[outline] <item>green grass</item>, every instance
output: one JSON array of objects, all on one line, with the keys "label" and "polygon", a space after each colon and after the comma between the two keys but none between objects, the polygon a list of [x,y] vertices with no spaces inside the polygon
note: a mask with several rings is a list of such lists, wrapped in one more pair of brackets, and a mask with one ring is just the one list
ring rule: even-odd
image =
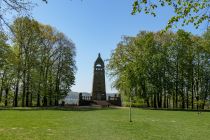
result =
[{"label": "green grass", "polygon": [[128,122],[128,109],[104,109],[100,110],[93,110],[73,111],[51,110],[0,110],[0,140],[141,140],[145,139],[162,140],[210,140],[210,112],[204,112],[199,115],[195,112],[150,110],[134,109],[132,111],[132,116],[133,122]]}]

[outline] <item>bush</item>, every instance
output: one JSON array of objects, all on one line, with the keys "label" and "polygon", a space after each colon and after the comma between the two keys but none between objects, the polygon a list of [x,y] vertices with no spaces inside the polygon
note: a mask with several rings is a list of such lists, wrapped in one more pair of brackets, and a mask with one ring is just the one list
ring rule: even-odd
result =
[{"label": "bush", "polygon": [[[131,105],[133,107],[145,107],[147,105],[143,102],[132,102]],[[123,102],[123,106],[128,107],[130,106],[130,102]]]}]

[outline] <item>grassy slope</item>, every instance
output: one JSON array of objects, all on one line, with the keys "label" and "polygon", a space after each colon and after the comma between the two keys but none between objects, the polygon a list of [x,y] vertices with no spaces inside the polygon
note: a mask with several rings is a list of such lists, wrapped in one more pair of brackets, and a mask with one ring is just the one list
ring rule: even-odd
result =
[{"label": "grassy slope", "polygon": [[195,112],[162,111],[133,109],[133,123],[128,122],[128,109],[110,109],[108,110],[77,111],[42,110],[22,111],[8,110],[0,112],[0,140],[44,140],[104,140],[138,140],[142,139],[167,140],[171,139],[174,140],[180,140],[184,139],[189,140],[209,140],[210,136],[210,112],[204,112],[199,115]]}]

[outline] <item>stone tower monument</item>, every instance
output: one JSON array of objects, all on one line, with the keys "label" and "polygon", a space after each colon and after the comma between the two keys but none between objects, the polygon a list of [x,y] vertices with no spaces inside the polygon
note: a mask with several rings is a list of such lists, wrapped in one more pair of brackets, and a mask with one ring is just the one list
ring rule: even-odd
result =
[{"label": "stone tower monument", "polygon": [[92,95],[92,99],[95,100],[106,100],[106,96],[105,81],[105,76],[104,63],[100,55],[100,53],[99,53],[97,58],[94,64],[94,71],[93,80]]}]

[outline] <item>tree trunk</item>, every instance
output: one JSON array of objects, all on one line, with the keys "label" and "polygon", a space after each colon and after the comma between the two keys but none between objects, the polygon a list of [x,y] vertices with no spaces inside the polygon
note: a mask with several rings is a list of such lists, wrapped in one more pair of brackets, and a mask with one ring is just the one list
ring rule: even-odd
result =
[{"label": "tree trunk", "polygon": [[178,59],[177,57],[176,71],[176,81],[175,94],[175,103],[176,109],[178,106],[178,86],[179,74],[178,69],[179,71],[178,66]]},{"label": "tree trunk", "polygon": [[26,76],[25,69],[23,72],[23,86],[22,99],[22,107],[26,106],[25,105],[25,99],[26,85],[26,78],[25,80]]},{"label": "tree trunk", "polygon": [[167,106],[167,99],[166,94],[164,89],[163,93],[164,91],[164,102],[163,107],[166,108]]},{"label": "tree trunk", "polygon": [[[52,106],[52,91],[51,90],[49,91],[49,105]],[[51,89],[51,88],[50,88]]]},{"label": "tree trunk", "polygon": [[25,82],[23,82],[23,87],[22,100],[22,107],[26,106],[25,105]]},{"label": "tree trunk", "polygon": [[175,96],[174,91],[172,95],[173,105],[173,110],[175,107]]},{"label": "tree trunk", "polygon": [[150,99],[151,105],[151,107],[154,107],[154,100],[152,95]]},{"label": "tree trunk", "polygon": [[187,92],[186,90],[187,98],[186,96],[187,100],[186,102],[187,108],[188,110],[189,107],[189,96],[188,91],[189,93],[188,89],[189,89],[187,85]]},{"label": "tree trunk", "polygon": [[55,100],[55,106],[58,106],[58,101],[56,97]]},{"label": "tree trunk", "polygon": [[167,97],[166,99],[166,93],[167,83],[165,81],[165,68],[164,70],[164,75],[163,88],[163,97],[164,99],[163,100],[164,104],[163,102],[163,107],[166,108],[167,104],[166,106],[167,102],[166,104]]},{"label": "tree trunk", "polygon": [[159,95],[158,100],[158,108],[162,108],[162,91],[159,91],[158,97]]},{"label": "tree trunk", "polygon": [[26,107],[30,106],[29,105],[29,95],[28,88],[25,89],[27,89],[26,92]]},{"label": "tree trunk", "polygon": [[37,97],[37,105],[39,108],[40,104],[40,94],[38,92]]},{"label": "tree trunk", "polygon": [[205,92],[203,100],[202,109],[204,109],[206,102],[206,100],[208,96],[208,91],[209,83],[207,79],[206,81]]},{"label": "tree trunk", "polygon": [[[30,99],[29,106],[31,106],[32,107],[33,95],[31,91],[30,95]],[[31,87],[31,89],[32,89],[32,88]]]},{"label": "tree trunk", "polygon": [[18,99],[19,85],[19,78],[16,83],[16,85],[14,95],[14,107],[17,107],[18,105]]},{"label": "tree trunk", "polygon": [[150,107],[149,99],[146,99],[147,107]]},{"label": "tree trunk", "polygon": [[0,93],[0,103],[2,101],[2,97],[3,91],[4,82],[5,72],[3,72],[3,76],[1,80],[1,84]]},{"label": "tree trunk", "polygon": [[37,93],[38,91],[37,96],[37,105],[39,108],[40,104],[40,93],[41,89],[39,88],[41,88],[41,84],[42,78],[41,79],[43,71],[43,69],[41,65],[40,67],[39,80],[38,88]]},{"label": "tree trunk", "polygon": [[2,100],[2,96],[3,90],[3,86],[1,86],[0,91],[0,103]]},{"label": "tree trunk", "polygon": [[170,98],[169,100],[168,96],[166,96],[167,101],[166,108],[169,108],[169,102]]},{"label": "tree trunk", "polygon": [[184,86],[184,78],[183,80],[184,75],[183,74],[183,69],[182,72],[182,85],[181,83],[182,91],[181,89],[182,93],[181,92],[182,96],[182,109],[185,109],[185,99]]},{"label": "tree trunk", "polygon": [[8,104],[8,99],[9,89],[8,86],[5,90],[5,106],[9,105]]},{"label": "tree trunk", "polygon": [[43,101],[43,106],[47,106],[47,98],[48,97],[44,96]]},{"label": "tree trunk", "polygon": [[27,76],[27,80],[26,84],[27,82],[26,87],[26,107],[29,107],[29,100],[30,90],[29,92],[30,88],[29,90],[30,84],[30,79],[29,68],[28,70]]},{"label": "tree trunk", "polygon": [[157,108],[157,103],[156,102],[157,98],[155,93],[154,96],[154,108]]},{"label": "tree trunk", "polygon": [[191,97],[192,102],[191,100],[192,109],[194,109],[194,80],[193,69],[192,72],[192,78],[191,89],[192,99]]}]

